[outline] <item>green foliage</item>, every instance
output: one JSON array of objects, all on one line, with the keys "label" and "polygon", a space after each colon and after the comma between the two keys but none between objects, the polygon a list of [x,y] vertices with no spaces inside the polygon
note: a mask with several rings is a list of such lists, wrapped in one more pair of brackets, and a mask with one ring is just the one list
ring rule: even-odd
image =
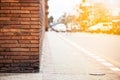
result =
[{"label": "green foliage", "polygon": [[54,18],[52,17],[54,16],[50,16],[48,19],[49,24],[50,23],[53,23]]}]

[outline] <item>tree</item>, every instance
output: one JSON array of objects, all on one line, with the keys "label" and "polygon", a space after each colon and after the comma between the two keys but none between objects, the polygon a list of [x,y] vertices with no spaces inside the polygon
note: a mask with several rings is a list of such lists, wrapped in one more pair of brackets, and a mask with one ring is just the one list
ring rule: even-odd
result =
[{"label": "tree", "polygon": [[82,29],[85,30],[86,30],[89,25],[88,26],[90,13],[91,11],[90,12],[91,8],[91,5],[88,3],[85,2],[79,5],[79,18],[78,16],[77,21],[79,21]]},{"label": "tree", "polygon": [[111,13],[110,14],[110,9],[107,7],[106,6],[104,3],[97,3],[91,4],[87,2],[88,3],[85,2],[81,4],[80,3],[79,10],[79,14],[80,14],[77,20],[79,20],[83,28],[85,29],[90,26],[96,24],[100,22],[108,22],[112,20]]},{"label": "tree", "polygon": [[54,22],[52,21],[54,20],[53,16],[50,16],[48,19],[49,24]]},{"label": "tree", "polygon": [[100,3],[96,3],[96,5],[95,3],[93,7],[94,13],[94,23],[105,22],[110,22],[112,18],[111,16],[110,9],[105,6],[104,4]]}]

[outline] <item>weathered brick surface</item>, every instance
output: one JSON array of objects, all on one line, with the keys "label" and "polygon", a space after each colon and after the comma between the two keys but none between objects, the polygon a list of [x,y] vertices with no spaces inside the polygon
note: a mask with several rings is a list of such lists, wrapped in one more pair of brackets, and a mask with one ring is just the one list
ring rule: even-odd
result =
[{"label": "weathered brick surface", "polygon": [[39,53],[41,49],[39,49],[42,44],[41,45],[42,41],[41,41],[43,31],[42,31],[43,26],[42,22],[43,22],[42,0],[0,0],[0,72],[38,72],[39,70]]}]

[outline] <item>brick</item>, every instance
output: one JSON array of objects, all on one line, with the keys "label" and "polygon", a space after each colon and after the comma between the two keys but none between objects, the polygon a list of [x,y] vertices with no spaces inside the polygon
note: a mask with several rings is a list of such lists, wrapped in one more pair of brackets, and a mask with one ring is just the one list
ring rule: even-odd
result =
[{"label": "brick", "polygon": [[17,29],[2,29],[2,32],[19,32],[21,30]]},{"label": "brick", "polygon": [[39,51],[39,49],[37,48],[30,48],[30,51]]},{"label": "brick", "polygon": [[19,44],[0,44],[0,47],[13,48],[22,46]]},{"label": "brick", "polygon": [[31,25],[29,24],[34,25],[39,25],[40,23],[41,22],[31,21],[23,21],[25,22],[21,22],[21,24],[26,25]]},{"label": "brick", "polygon": [[38,60],[39,58],[39,56],[29,56],[30,59],[34,60]]},{"label": "brick", "polygon": [[36,4],[31,3],[27,4],[26,3],[22,3],[21,6],[25,7],[29,7],[27,6],[32,7],[39,7],[39,3],[34,3]]},{"label": "brick", "polygon": [[[21,3],[13,3],[13,2],[8,5],[11,7],[21,7]],[[23,3],[22,2],[22,4],[23,4]],[[26,3],[25,2],[25,4],[26,4]]]},{"label": "brick", "polygon": [[20,23],[23,25],[24,23],[24,25],[28,25],[32,23],[29,21],[25,21]]},{"label": "brick", "polygon": [[24,44],[30,43],[31,40],[19,40],[17,41],[21,44],[25,43]]},{"label": "brick", "polygon": [[19,0],[1,0],[1,2],[19,2]]},{"label": "brick", "polygon": [[30,11],[30,13],[35,14],[39,14],[39,11]]},{"label": "brick", "polygon": [[0,0],[0,72],[37,72],[39,69],[39,53],[41,49],[41,46],[40,46],[42,42],[39,42],[39,38],[41,41],[42,31],[40,31],[44,29],[42,24],[44,19],[43,16],[44,16],[43,12],[42,8],[43,9],[42,5],[43,5],[41,0]]},{"label": "brick", "polygon": [[30,57],[28,56],[5,56],[5,60],[6,59],[18,60],[23,59],[21,60],[30,59]]},{"label": "brick", "polygon": [[40,22],[39,21],[35,22],[37,21],[32,21],[31,24],[36,25],[40,25]]},{"label": "brick", "polygon": [[39,33],[39,29],[22,29],[21,32],[27,32],[36,33],[34,32]]},{"label": "brick", "polygon": [[16,40],[0,40],[0,44],[7,43],[18,43],[18,41]]},{"label": "brick", "polygon": [[1,7],[1,9],[6,10],[14,10],[15,9],[16,10],[21,8],[19,7]]},{"label": "brick", "polygon": [[[29,62],[33,63],[34,62],[38,62],[40,60],[20,60],[20,62]],[[16,59],[16,61],[17,61],[17,60]]]},{"label": "brick", "polygon": [[19,24],[21,25],[17,25],[13,24],[15,25],[3,25],[2,27],[6,29],[29,29],[31,27],[28,25],[23,25]]},{"label": "brick", "polygon": [[31,28],[35,29],[36,27],[38,29],[42,27],[39,25],[31,25]]},{"label": "brick", "polygon": [[29,36],[30,34],[30,32],[19,32],[14,35],[25,36]]},{"label": "brick", "polygon": [[12,14],[0,14],[0,16],[5,17],[10,17],[11,18],[16,17],[20,17],[22,15],[19,13],[16,13]]},{"label": "brick", "polygon": [[1,48],[1,51],[0,52],[6,52],[11,50],[8,48]]},{"label": "brick", "polygon": [[0,21],[3,20],[10,20],[10,18],[8,17],[0,17]]},{"label": "brick", "polygon": [[22,52],[26,51],[30,51],[29,48],[10,48],[10,51],[22,51]]},{"label": "brick", "polygon": [[25,55],[23,56],[27,55],[26,56],[32,55],[30,56],[38,56],[39,54],[40,53],[36,51],[28,52],[16,52],[18,51],[14,52],[9,52],[5,51],[7,52],[0,52],[0,55],[7,56],[5,55],[12,56],[18,56]]},{"label": "brick", "polygon": [[10,10],[10,13],[30,13],[30,11],[28,10]]},{"label": "brick", "polygon": [[12,60],[0,60],[0,63],[12,63]]},{"label": "brick", "polygon": [[30,18],[11,18],[11,20],[20,21],[30,21]]},{"label": "brick", "polygon": [[35,21],[39,21],[41,19],[39,18],[31,18],[31,20]]},{"label": "brick", "polygon": [[19,25],[21,23],[18,21],[0,21],[0,25]]},{"label": "brick", "polygon": [[38,3],[40,1],[36,0],[20,0],[20,2],[24,2],[31,3],[33,2],[36,3],[34,2]]},{"label": "brick", "polygon": [[37,33],[31,33],[32,36],[37,36],[37,39],[39,39],[39,34]]},{"label": "brick", "polygon": [[0,6],[3,7],[10,6],[10,3],[2,3],[1,1]]},{"label": "brick", "polygon": [[10,65],[13,67],[17,67],[18,66],[23,67],[32,66],[28,63],[21,63],[23,64],[18,63],[14,63]]},{"label": "brick", "polygon": [[7,36],[14,35],[14,33],[10,32],[5,33],[1,31],[0,36],[1,36],[5,35],[3,36],[9,35]]},{"label": "brick", "polygon": [[34,47],[38,48],[40,46],[37,44],[20,44],[21,47],[28,47],[26,48],[30,47],[28,48]]},{"label": "brick", "polygon": [[22,39],[27,39],[31,40],[35,39],[39,39],[39,37],[37,36],[22,36]]},{"label": "brick", "polygon": [[[2,56],[0,56],[0,60],[3,59],[5,58]],[[1,50],[1,49],[0,48],[0,50]]]},{"label": "brick", "polygon": [[21,7],[21,10],[31,10],[29,11],[36,10],[38,13],[39,7]]},{"label": "brick", "polygon": [[0,10],[0,13],[10,13],[10,10]]},{"label": "brick", "polygon": [[36,44],[40,42],[37,40],[31,40],[31,43],[36,43]]},{"label": "brick", "polygon": [[[0,52],[3,52],[4,50],[4,48],[0,48]],[[3,57],[2,55],[1,57]]]},{"label": "brick", "polygon": [[37,17],[38,19],[39,15],[33,14],[32,14],[21,14],[21,17]]},{"label": "brick", "polygon": [[11,37],[5,36],[0,36],[0,40],[4,40],[7,39],[5,40],[11,39]]},{"label": "brick", "polygon": [[16,40],[21,39],[21,36],[12,36],[11,39]]}]

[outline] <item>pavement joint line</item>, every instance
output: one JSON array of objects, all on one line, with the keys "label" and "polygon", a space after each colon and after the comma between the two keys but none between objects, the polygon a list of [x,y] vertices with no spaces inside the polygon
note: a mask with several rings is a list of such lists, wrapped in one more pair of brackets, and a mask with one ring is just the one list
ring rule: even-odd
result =
[{"label": "pavement joint line", "polygon": [[106,66],[115,66],[113,64],[106,62],[101,63]]},{"label": "pavement joint line", "polygon": [[99,62],[110,69],[111,70],[116,72],[120,72],[120,69],[117,67],[116,67],[112,64],[108,62],[104,59],[103,59],[98,56],[97,56],[89,51],[80,46],[73,42],[67,39],[62,37],[62,36],[58,34],[57,33],[58,37],[72,45],[79,50],[80,50],[85,54],[86,54],[91,57],[95,59],[95,60]]},{"label": "pavement joint line", "polygon": [[114,71],[120,72],[120,69],[116,67],[112,67],[110,68],[113,72]]},{"label": "pavement joint line", "polygon": [[105,60],[100,58],[98,58],[97,61],[101,62],[105,62]]}]

